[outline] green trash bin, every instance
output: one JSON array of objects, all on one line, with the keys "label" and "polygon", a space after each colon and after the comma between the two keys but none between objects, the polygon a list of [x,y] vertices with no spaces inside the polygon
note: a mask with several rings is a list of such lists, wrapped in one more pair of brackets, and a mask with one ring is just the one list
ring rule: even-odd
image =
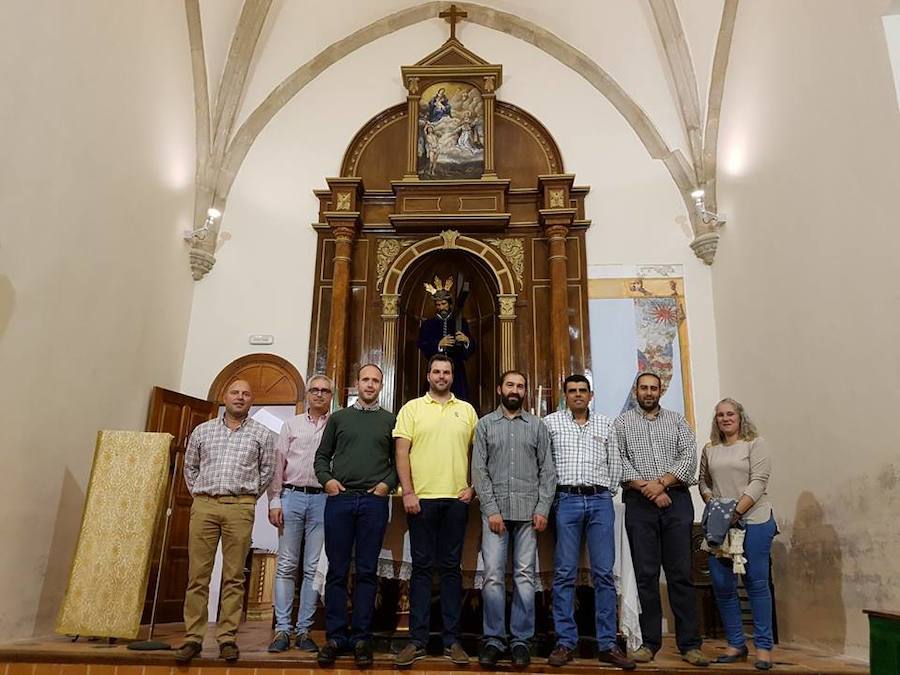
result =
[{"label": "green trash bin", "polygon": [[900,675],[900,613],[896,613],[873,610],[863,610],[868,615],[870,631],[870,669],[871,675]]}]

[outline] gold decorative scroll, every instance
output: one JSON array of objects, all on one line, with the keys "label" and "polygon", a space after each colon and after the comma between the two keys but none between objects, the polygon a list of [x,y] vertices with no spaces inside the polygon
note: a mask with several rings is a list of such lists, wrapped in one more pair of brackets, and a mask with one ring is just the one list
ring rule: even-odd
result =
[{"label": "gold decorative scroll", "polygon": [[393,262],[403,249],[415,243],[414,240],[380,239],[378,243],[376,251],[376,276],[377,274],[376,288],[380,288],[383,282],[385,275]]},{"label": "gold decorative scroll", "polygon": [[80,532],[65,597],[59,612],[56,631],[62,634],[133,639],[137,637],[146,593],[155,527],[164,504],[169,471],[169,450],[173,438],[170,434],[123,431],[99,431]]},{"label": "gold decorative scroll", "polygon": [[524,282],[524,241],[519,238],[492,238],[483,240],[488,244],[499,250],[501,254],[505,257],[510,264],[515,275],[520,288],[523,288]]}]

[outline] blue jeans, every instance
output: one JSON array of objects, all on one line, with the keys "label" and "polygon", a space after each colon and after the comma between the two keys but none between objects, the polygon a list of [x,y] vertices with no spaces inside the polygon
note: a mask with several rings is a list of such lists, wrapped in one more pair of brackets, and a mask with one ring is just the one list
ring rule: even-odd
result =
[{"label": "blue jeans", "polygon": [[[777,532],[774,514],[767,523],[747,525],[744,543],[745,555],[747,559],[744,583],[749,597],[754,627],[753,638],[756,648],[770,650],[773,646],[772,613],[772,601],[769,583],[769,564],[772,541]],[[740,648],[745,645],[737,587],[736,576],[733,571],[731,559],[709,556],[709,569],[713,588],[728,643],[731,647]]]},{"label": "blue jeans", "polygon": [[469,509],[469,505],[454,498],[420,499],[421,512],[415,515],[407,515],[412,563],[412,571],[410,583],[410,637],[412,642],[422,648],[426,647],[429,635],[433,569],[437,568],[440,578],[440,602],[443,627],[442,640],[446,648],[459,640],[459,622],[462,605],[462,590],[461,557]]},{"label": "blue jeans", "polygon": [[587,496],[559,492],[555,500],[556,542],[552,610],[558,645],[573,649],[577,647],[578,633],[574,613],[575,585],[583,538],[587,540],[595,598],[596,637],[598,650],[605,651],[615,646],[617,621],[617,597],[614,578],[615,548],[614,532],[615,514],[610,492]]},{"label": "blue jeans", "polygon": [[527,645],[534,635],[535,619],[534,613],[535,587],[536,533],[530,521],[505,521],[506,530],[501,536],[490,531],[487,517],[482,515],[482,543],[481,550],[484,563],[484,579],[482,591],[483,607],[483,632],[486,643],[494,645],[502,651],[506,648],[505,593],[505,582],[509,543],[512,539],[513,559],[513,578],[515,586],[510,618],[511,646],[519,644]]},{"label": "blue jeans", "polygon": [[297,634],[308,632],[311,626],[318,595],[314,588],[314,578],[324,539],[324,511],[326,498],[324,494],[311,494],[285,489],[281,495],[281,500],[284,524],[280,535],[274,589],[274,604],[276,631],[291,632],[291,616],[301,549],[303,545],[303,579],[301,587],[296,629]]},{"label": "blue jeans", "polygon": [[[342,650],[360,641],[371,641],[371,623],[374,612],[377,587],[377,565],[388,520],[390,498],[363,492],[344,492],[327,498],[325,509],[325,549],[329,564],[325,589],[326,639],[336,641]],[[348,598],[348,580],[351,558],[355,558],[355,578],[352,608],[352,633],[348,624],[347,604]]]}]

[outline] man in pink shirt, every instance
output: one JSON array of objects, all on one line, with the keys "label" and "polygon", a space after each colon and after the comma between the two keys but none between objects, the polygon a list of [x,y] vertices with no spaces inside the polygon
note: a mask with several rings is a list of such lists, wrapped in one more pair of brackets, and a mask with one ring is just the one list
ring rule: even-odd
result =
[{"label": "man in pink shirt", "polygon": [[300,556],[303,549],[303,577],[293,646],[303,651],[318,652],[317,646],[309,634],[318,595],[313,586],[317,566],[324,540],[324,513],[326,496],[315,475],[313,464],[329,415],[334,388],[331,380],[323,375],[315,375],[307,383],[306,412],[287,421],[283,426],[275,447],[276,457],[275,475],[268,489],[270,522],[279,528],[279,546],[274,588],[275,636],[267,651],[280,652],[290,649],[292,640],[291,615]]}]

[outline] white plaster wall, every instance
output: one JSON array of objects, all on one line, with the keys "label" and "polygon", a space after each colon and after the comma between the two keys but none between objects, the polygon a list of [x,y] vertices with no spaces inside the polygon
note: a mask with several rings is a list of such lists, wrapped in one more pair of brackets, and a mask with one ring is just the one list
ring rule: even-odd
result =
[{"label": "white plaster wall", "polygon": [[776,590],[782,639],[804,641],[860,656],[867,654],[868,634],[862,608],[896,610],[900,603],[900,536],[897,525],[900,444],[892,424],[900,403],[898,343],[900,339],[898,260],[900,252],[900,126],[881,18],[888,0],[793,2],[761,0],[740,5],[721,120],[719,205],[729,216],[713,272],[722,393],[746,402],[776,455],[770,492],[783,534],[776,541]]},{"label": "white plaster wall", "polygon": [[[197,285],[182,384],[184,392],[204,396],[214,376],[232,359],[257,350],[246,342],[251,333],[275,333],[274,352],[288,359],[303,372],[307,362],[312,270],[316,239],[309,223],[316,218],[317,204],[311,190],[325,187],[324,177],[336,174],[345,148],[355,132],[377,111],[404,100],[399,67],[416,61],[447,39],[446,23],[429,20],[380,39],[332,66],[303,90],[272,120],[253,146],[232,188],[222,227],[233,236],[221,249],[215,269]],[[697,408],[702,425],[718,394],[710,270],[695,258],[688,246],[690,239],[683,203],[664,165],[650,158],[631,128],[603,97],[577,74],[525,42],[480,26],[465,25],[465,45],[491,61],[504,64],[504,83],[497,95],[528,110],[542,120],[560,144],[567,171],[576,172],[578,183],[592,186],[586,209],[594,222],[588,236],[588,263],[680,263],[685,269]],[[269,67],[286,73],[293,69],[293,50],[281,42],[264,46],[275,53],[260,56],[257,74]],[[642,60],[648,70],[656,67],[657,53],[649,49],[618,60],[637,70],[633,62]],[[273,31],[304,33],[304,25],[276,27]]]},{"label": "white plaster wall", "polygon": [[0,474],[4,477],[0,500],[0,641],[52,632],[68,576],[98,429],[143,429],[152,385],[178,387],[191,300],[191,279],[181,230],[190,226],[193,167],[193,113],[187,40],[182,3],[26,1],[4,3],[0,32],[0,149],[0,361],[3,383],[0,389]]}]

